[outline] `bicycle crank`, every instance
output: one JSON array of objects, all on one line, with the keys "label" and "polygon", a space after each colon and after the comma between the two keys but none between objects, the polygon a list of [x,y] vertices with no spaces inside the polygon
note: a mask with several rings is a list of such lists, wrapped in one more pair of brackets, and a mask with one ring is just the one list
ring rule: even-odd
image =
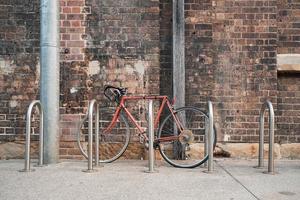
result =
[{"label": "bicycle crank", "polygon": [[184,129],[179,136],[179,139],[180,143],[184,145],[188,143],[192,143],[194,140],[194,136],[191,130],[185,129]]}]

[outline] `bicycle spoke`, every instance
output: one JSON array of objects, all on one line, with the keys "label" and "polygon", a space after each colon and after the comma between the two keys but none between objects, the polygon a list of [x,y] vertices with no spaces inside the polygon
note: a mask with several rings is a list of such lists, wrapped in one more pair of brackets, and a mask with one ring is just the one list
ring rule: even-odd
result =
[{"label": "bicycle spoke", "polygon": [[107,129],[107,128],[110,124],[113,117],[116,109],[114,108],[100,108],[100,121],[99,119],[100,143],[99,151],[100,153],[100,162],[111,162],[117,159],[123,154],[127,147],[129,142],[130,137],[129,126],[127,120],[123,116],[121,113],[118,119],[114,125],[111,129]]}]

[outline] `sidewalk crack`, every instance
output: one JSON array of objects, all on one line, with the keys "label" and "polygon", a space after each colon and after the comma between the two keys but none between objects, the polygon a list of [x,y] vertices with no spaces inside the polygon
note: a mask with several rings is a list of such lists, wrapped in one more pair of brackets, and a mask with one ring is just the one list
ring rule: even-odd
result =
[{"label": "sidewalk crack", "polygon": [[240,181],[235,177],[226,169],[224,169],[226,168],[219,163],[220,162],[215,161],[216,164],[224,171],[234,180],[239,184],[248,192],[256,199],[258,200],[262,200],[258,197],[249,189]]}]

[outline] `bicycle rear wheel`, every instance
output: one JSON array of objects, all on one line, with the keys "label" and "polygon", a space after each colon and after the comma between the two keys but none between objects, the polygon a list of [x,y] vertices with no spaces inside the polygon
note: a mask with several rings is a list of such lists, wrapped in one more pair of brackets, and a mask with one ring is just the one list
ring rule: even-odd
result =
[{"label": "bicycle rear wheel", "polygon": [[100,108],[99,113],[99,134],[100,132],[99,140],[100,138],[99,147],[99,151],[100,163],[107,163],[112,162],[122,156],[128,146],[130,138],[130,134],[129,125],[127,119],[121,112],[113,128],[109,130],[107,128],[110,124],[113,118],[115,111],[115,107],[103,107],[105,108]]},{"label": "bicycle rear wheel", "polygon": [[[208,118],[207,114],[195,107],[183,107],[174,111],[175,117],[176,115],[183,127],[183,131],[180,132],[175,122],[172,114],[169,114],[163,121],[159,129],[158,134],[159,146],[159,150],[163,158],[170,164],[175,167],[184,168],[193,168],[198,166],[204,163],[208,158],[208,156],[204,149],[204,143],[206,135],[206,130],[209,129],[205,127],[205,123]],[[216,144],[216,131],[214,126],[214,149]],[[174,137],[174,135],[176,139],[170,141],[163,141],[168,137]]]}]

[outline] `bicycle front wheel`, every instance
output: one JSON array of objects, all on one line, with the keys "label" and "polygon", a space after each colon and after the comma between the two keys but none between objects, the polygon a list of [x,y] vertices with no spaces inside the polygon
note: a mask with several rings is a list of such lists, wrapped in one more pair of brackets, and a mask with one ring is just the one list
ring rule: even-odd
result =
[{"label": "bicycle front wheel", "polygon": [[[208,117],[206,113],[195,107],[183,107],[174,111],[174,115],[182,126],[184,130],[180,131],[176,123],[172,114],[169,114],[163,121],[160,127],[158,132],[159,150],[163,158],[170,164],[175,167],[184,168],[193,168],[198,166],[204,163],[208,159],[208,155],[205,151],[205,139],[208,128],[206,125],[208,121]],[[214,126],[214,148],[216,144],[216,131]],[[167,138],[173,138],[172,140]]]},{"label": "bicycle front wheel", "polygon": [[122,156],[128,146],[130,138],[130,134],[129,125],[127,119],[121,112],[114,126],[110,130],[108,128],[114,116],[115,112],[115,107],[106,107],[104,108],[100,108],[99,113],[99,131],[100,135],[99,150],[100,163],[107,163],[112,162]]}]

